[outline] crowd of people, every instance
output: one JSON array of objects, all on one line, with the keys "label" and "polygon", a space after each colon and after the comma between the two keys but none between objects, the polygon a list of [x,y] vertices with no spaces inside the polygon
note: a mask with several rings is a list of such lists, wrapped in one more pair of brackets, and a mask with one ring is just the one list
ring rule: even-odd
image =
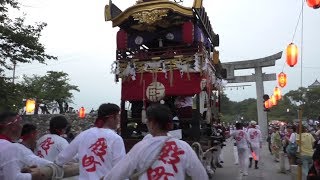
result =
[{"label": "crowd of people", "polygon": [[[311,176],[320,177],[320,125],[318,125],[316,129],[307,125],[302,125],[301,134],[301,139],[300,141],[299,126],[296,124],[291,124],[287,125],[276,125],[270,126],[269,137],[268,136],[269,150],[274,157],[275,162],[279,162],[280,153],[284,153],[288,157],[289,165],[294,165],[301,164],[302,166],[303,177]],[[290,171],[290,169],[287,170]]]},{"label": "crowd of people", "polygon": [[[296,165],[301,164],[304,178],[320,178],[320,124],[315,128],[308,125],[302,126],[301,141],[300,139],[299,130],[296,124],[289,125],[279,124],[274,124],[269,127],[269,135],[267,139],[269,150],[276,163],[279,163],[281,154],[287,157],[290,165]],[[230,134],[234,141],[234,150],[235,164],[239,165],[240,171],[244,176],[248,176],[248,168],[252,168],[254,159],[254,169],[259,169],[258,165],[263,141],[260,129],[256,122],[252,121],[248,126],[239,122],[236,123],[235,126],[230,126]],[[289,172],[291,171],[289,166],[287,170]]]},{"label": "crowd of people", "polygon": [[116,104],[101,104],[98,110],[98,116],[93,127],[82,132],[78,135],[69,143],[66,135],[70,126],[67,119],[61,115],[51,118],[49,128],[50,133],[43,136],[38,139],[37,127],[31,124],[23,124],[22,118],[16,113],[12,112],[6,112],[0,113],[0,180],[7,180],[19,179],[28,180],[26,179],[38,180],[43,179],[44,174],[38,168],[48,166],[61,167],[66,164],[72,162],[79,162],[79,179],[103,179],[107,180],[132,179],[184,179],[188,176],[194,179],[200,179],[204,180],[208,179],[207,173],[197,156],[189,144],[181,140],[171,137],[168,133],[172,126],[172,117],[170,109],[163,105],[158,104],[149,106],[146,112],[147,120],[147,125],[150,135],[145,136],[145,138],[134,146],[127,154],[125,148],[123,140],[116,132],[120,119],[120,109]]}]

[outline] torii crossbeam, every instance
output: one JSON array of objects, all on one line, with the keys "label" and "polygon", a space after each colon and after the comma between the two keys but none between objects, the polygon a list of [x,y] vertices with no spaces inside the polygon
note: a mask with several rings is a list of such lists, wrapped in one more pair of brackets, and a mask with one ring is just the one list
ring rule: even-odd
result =
[{"label": "torii crossbeam", "polygon": [[[276,80],[276,75],[275,73],[269,74],[262,73],[262,68],[264,67],[268,67],[275,66],[275,64],[276,60],[281,59],[283,52],[280,52],[273,55],[267,57],[251,60],[238,61],[234,62],[223,63],[222,65],[227,71],[227,76],[226,80],[230,83],[256,82],[256,86],[257,100],[258,122],[262,133],[264,137],[267,137],[268,129],[267,115],[263,108],[263,103],[264,87],[263,82],[266,81],[272,81]],[[235,70],[241,70],[244,69],[255,69],[255,73],[251,75],[243,76],[235,76],[234,73]]]}]

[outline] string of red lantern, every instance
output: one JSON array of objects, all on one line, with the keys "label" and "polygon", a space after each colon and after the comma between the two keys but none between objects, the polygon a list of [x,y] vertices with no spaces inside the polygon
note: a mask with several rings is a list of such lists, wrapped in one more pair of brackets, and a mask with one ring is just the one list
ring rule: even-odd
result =
[{"label": "string of red lantern", "polygon": [[272,106],[276,106],[277,105],[277,101],[274,95],[272,95],[270,99]]},{"label": "string of red lantern", "polygon": [[280,88],[276,87],[275,88],[273,94],[275,98],[277,101],[281,99],[282,98],[281,93],[281,92]]},{"label": "string of red lantern", "polygon": [[[291,43],[287,46],[286,51],[286,62],[288,66],[293,67],[297,64],[298,60],[299,49],[298,48],[294,43]],[[276,87],[274,88],[273,94],[269,100],[265,101],[264,106],[268,109],[272,107],[273,106],[277,105],[277,101],[281,99],[281,92],[280,88]],[[287,75],[283,72],[282,72],[278,74],[278,85],[282,88],[284,88],[287,84]],[[312,8],[316,9],[320,8],[320,0],[306,0],[307,5]],[[302,21],[303,21],[303,7],[302,5],[302,10],[300,16],[299,14],[299,19],[297,23],[296,29],[294,33],[292,41],[293,41],[300,19],[300,18],[302,14]],[[302,22],[302,26],[303,26],[303,22]]]},{"label": "string of red lantern", "polygon": [[278,85],[282,88],[286,86],[287,82],[287,75],[285,73],[281,72],[278,76]]},{"label": "string of red lantern", "polygon": [[287,48],[286,51],[286,60],[287,64],[291,67],[293,67],[297,64],[298,58],[298,48],[294,43],[290,43]]}]

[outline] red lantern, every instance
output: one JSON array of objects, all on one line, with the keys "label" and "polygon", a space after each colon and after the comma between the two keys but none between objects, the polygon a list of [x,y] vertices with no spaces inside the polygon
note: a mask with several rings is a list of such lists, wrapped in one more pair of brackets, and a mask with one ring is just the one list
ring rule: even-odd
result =
[{"label": "red lantern", "polygon": [[281,72],[278,76],[278,85],[282,88],[286,86],[287,82],[287,77],[285,73]]},{"label": "red lantern", "polygon": [[277,105],[277,101],[274,95],[272,95],[270,99],[272,106],[276,106]]},{"label": "red lantern", "polygon": [[277,101],[281,99],[281,92],[280,88],[276,87],[275,86],[274,92],[274,96]]},{"label": "red lantern", "polygon": [[306,0],[309,7],[316,9],[320,8],[320,0]]},{"label": "red lantern", "polygon": [[79,111],[79,118],[81,118],[81,119],[85,118],[85,108],[83,107],[81,107]]},{"label": "red lantern", "polygon": [[287,54],[286,61],[289,66],[292,67],[296,65],[298,60],[298,48],[295,44],[291,43],[290,43],[287,48],[286,50]]},{"label": "red lantern", "polygon": [[267,110],[268,109],[272,108],[272,104],[270,100],[271,99],[269,99],[264,102],[264,106]]}]

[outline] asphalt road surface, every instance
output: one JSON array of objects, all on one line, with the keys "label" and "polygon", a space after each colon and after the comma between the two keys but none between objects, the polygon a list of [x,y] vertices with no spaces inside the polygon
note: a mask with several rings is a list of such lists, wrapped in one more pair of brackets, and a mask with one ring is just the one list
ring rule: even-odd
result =
[{"label": "asphalt road surface", "polygon": [[[223,150],[224,152],[223,158],[224,158],[223,168],[218,168],[213,178],[211,179],[216,180],[291,180],[291,174],[289,173],[285,174],[279,172],[280,168],[279,163],[274,162],[274,160],[273,156],[271,156],[266,143],[263,146],[259,163],[259,169],[249,168],[248,174],[250,175],[246,176],[242,176],[242,174],[240,174],[238,165],[234,165],[233,144],[229,139],[227,143],[227,147],[226,145]],[[285,158],[286,160],[286,169],[289,169],[287,158]]]}]

